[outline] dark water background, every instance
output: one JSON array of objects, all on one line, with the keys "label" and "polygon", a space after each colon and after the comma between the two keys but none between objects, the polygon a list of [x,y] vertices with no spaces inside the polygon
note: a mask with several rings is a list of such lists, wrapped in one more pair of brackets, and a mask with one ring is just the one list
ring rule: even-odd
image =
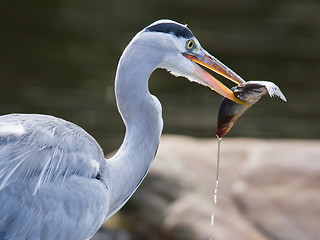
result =
[{"label": "dark water background", "polygon": [[[124,49],[136,32],[158,19],[169,18],[188,25],[199,40],[203,47],[245,79],[250,80],[270,80],[279,85],[288,99],[288,103],[265,97],[239,120],[227,136],[232,137],[287,138],[320,138],[320,94],[318,89],[320,78],[320,0],[205,0],[191,1],[166,0],[156,1],[109,0],[88,1],[80,0],[69,1],[55,0],[53,1],[2,1],[0,9],[0,114],[15,112],[51,114],[69,120],[83,127],[99,141],[106,152],[116,149],[121,143],[124,133],[124,127],[116,108],[113,90],[115,71],[119,57]],[[162,101],[165,125],[164,132],[202,137],[214,137],[216,116],[221,97],[209,89],[189,82],[182,78],[177,79],[163,70],[157,70],[152,76],[150,83],[150,91]],[[233,85],[219,77],[228,87]]]}]

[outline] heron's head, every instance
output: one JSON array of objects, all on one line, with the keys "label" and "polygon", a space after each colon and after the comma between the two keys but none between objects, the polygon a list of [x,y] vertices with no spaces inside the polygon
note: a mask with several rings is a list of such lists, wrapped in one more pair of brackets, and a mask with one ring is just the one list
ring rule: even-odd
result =
[{"label": "heron's head", "polygon": [[140,42],[140,45],[150,56],[149,60],[156,59],[160,59],[160,62],[157,67],[164,68],[166,69],[176,76],[183,76],[193,81],[209,87],[223,96],[228,98],[236,102],[245,104],[234,95],[227,87],[199,66],[200,65],[209,69],[238,84],[246,82],[234,72],[215,58],[202,48],[199,42],[188,27],[186,26],[170,20],[159,20],[148,26],[139,33],[136,37],[137,42]]}]

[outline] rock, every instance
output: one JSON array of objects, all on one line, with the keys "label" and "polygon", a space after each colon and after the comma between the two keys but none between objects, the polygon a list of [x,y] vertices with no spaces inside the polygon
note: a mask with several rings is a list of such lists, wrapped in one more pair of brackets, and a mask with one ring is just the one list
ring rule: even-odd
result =
[{"label": "rock", "polygon": [[[220,166],[218,197],[217,206],[213,202],[216,170],[217,150],[217,139],[197,139],[189,137],[167,135],[162,138],[157,156],[146,179],[122,211],[109,220],[103,227],[107,228],[112,224],[113,218],[120,222],[121,230],[125,226],[132,237],[123,239],[202,239],[229,240],[238,239],[251,240],[268,239],[291,240],[300,239],[309,240],[319,239],[320,233],[320,141],[296,140],[282,140],[234,139],[226,138],[222,140]],[[211,216],[214,212],[214,227],[211,226]]]},{"label": "rock", "polygon": [[102,228],[90,239],[93,240],[133,240],[131,234],[126,231],[122,230],[117,230],[111,231],[110,229],[106,230]]},{"label": "rock", "polygon": [[260,146],[260,149],[250,157],[243,172],[241,179],[235,183],[235,188],[234,195],[236,202],[246,218],[252,222],[257,229],[270,239],[276,239],[283,240],[320,239],[320,146],[319,142],[287,142],[285,143],[276,141],[264,146]]}]

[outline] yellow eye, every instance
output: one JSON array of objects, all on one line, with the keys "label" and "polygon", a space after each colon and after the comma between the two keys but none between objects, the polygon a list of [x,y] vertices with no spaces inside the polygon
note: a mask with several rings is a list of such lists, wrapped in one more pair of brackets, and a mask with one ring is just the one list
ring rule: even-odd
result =
[{"label": "yellow eye", "polygon": [[190,39],[192,40],[188,40],[186,44],[186,49],[189,50],[193,48],[194,46],[194,40]]}]

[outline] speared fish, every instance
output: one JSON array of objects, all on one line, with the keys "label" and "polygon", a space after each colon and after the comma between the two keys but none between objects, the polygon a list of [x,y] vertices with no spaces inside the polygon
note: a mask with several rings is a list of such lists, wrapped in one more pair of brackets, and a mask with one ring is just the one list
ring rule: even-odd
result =
[{"label": "speared fish", "polygon": [[218,138],[222,137],[231,129],[233,125],[241,115],[260,99],[264,95],[268,93],[270,97],[276,96],[286,102],[287,101],[284,95],[281,91],[279,87],[275,84],[269,81],[249,81],[234,87],[231,89],[235,96],[246,103],[246,105],[237,103],[233,101],[223,97],[219,110],[217,122],[216,127],[216,134]]}]

